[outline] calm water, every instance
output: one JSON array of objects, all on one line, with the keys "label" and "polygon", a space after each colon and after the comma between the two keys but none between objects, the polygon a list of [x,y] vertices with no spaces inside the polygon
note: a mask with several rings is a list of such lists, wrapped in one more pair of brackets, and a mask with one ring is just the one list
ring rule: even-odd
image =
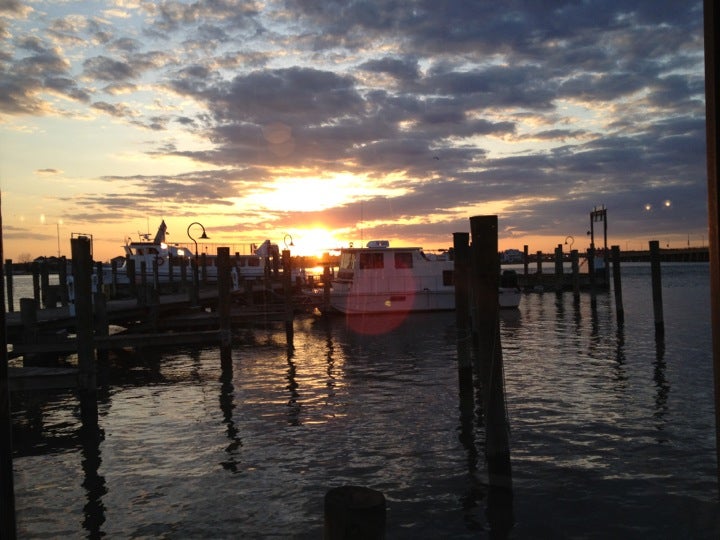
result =
[{"label": "calm water", "polygon": [[[78,401],[73,393],[13,395],[15,489],[19,535],[24,538],[90,537],[129,538],[322,538],[324,494],[332,487],[350,483],[380,489],[388,499],[387,538],[490,538],[487,480],[481,422],[462,432],[458,403],[454,314],[417,314],[404,321],[370,317],[362,326],[350,325],[342,316],[328,321],[306,316],[295,321],[295,351],[286,352],[284,330],[267,327],[243,334],[244,344],[232,350],[232,373],[222,373],[217,349],[157,350],[114,356],[102,373],[99,438],[81,433]],[[511,446],[514,527],[511,538],[720,538],[720,510],[716,471],[708,268],[707,264],[663,264],[664,341],[655,340],[649,265],[623,266],[624,328],[617,328],[613,295],[599,295],[595,311],[584,293],[576,306],[570,293],[527,294],[518,313],[503,316],[501,328]]]}]

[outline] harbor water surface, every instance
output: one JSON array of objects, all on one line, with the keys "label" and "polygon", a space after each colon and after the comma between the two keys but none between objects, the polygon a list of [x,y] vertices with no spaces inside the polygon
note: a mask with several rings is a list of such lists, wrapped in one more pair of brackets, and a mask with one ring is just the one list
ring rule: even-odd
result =
[{"label": "harbor water surface", "polygon": [[460,419],[454,313],[415,314],[407,317],[323,318],[303,315],[295,320],[294,351],[287,351],[284,329],[257,320],[258,328],[241,332],[241,343],[232,349],[232,370],[222,370],[217,348],[168,348],[113,354],[100,371],[99,430],[82,429],[77,396],[71,391],[12,394],[15,491],[19,538],[323,538],[323,497],[330,488],[351,484],[380,490],[387,499],[387,538],[490,538],[492,523],[511,524],[510,538],[720,538],[715,433],[708,264],[663,264],[664,338],[655,335],[649,264],[626,264],[622,269],[625,324],[618,326],[613,293],[599,293],[594,310],[585,291],[576,303],[571,293],[526,293],[519,310],[502,314],[501,331],[510,432],[512,476],[512,512],[489,505],[481,412],[469,426]]}]

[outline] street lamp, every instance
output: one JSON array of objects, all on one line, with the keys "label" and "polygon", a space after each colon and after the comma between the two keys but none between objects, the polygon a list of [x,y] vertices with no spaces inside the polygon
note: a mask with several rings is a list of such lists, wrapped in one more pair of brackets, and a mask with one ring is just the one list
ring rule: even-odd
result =
[{"label": "street lamp", "polygon": [[191,228],[196,225],[202,228],[202,234],[198,239],[205,240],[209,239],[206,233],[204,226],[198,222],[192,222],[187,229],[187,235],[195,244],[193,271],[193,301],[194,305],[199,305],[199,281],[198,258],[198,246],[197,241],[190,233]]},{"label": "street lamp", "polygon": [[[294,245],[292,237],[290,234],[285,234],[284,239],[283,241],[285,246],[286,250],[290,247],[294,247]],[[289,240],[289,245],[288,242],[288,238]]]}]

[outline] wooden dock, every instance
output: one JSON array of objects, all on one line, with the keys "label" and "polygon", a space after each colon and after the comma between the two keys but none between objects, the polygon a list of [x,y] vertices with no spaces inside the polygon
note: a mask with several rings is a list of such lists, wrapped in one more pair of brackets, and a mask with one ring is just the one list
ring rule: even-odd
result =
[{"label": "wooden dock", "polygon": [[[39,310],[38,299],[21,299],[21,311],[5,313],[5,329],[8,359],[23,357],[23,367],[13,367],[8,374],[10,390],[94,386],[94,369],[95,353],[116,349],[212,344],[228,348],[233,342],[232,328],[284,323],[289,346],[292,340],[293,296],[293,291],[289,284],[266,280],[253,283],[251,287],[233,288],[228,264],[216,283],[192,290],[162,294],[158,291],[143,288],[135,297],[110,300],[102,293],[92,293],[90,285],[92,265],[86,263],[75,278],[76,297],[74,303]],[[33,365],[33,359],[73,355],[78,355],[78,368],[58,368]],[[229,261],[228,248],[220,248],[223,252],[225,262]],[[82,253],[89,262],[89,251]],[[292,275],[288,266],[285,276]]]}]

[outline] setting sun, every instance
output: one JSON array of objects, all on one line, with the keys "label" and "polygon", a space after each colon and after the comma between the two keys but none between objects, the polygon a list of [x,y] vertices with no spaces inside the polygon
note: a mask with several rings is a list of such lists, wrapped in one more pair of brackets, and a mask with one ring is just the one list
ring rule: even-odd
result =
[{"label": "setting sun", "polygon": [[[325,253],[334,249],[343,244],[342,240],[337,238],[329,231],[320,227],[308,229],[299,229],[290,233],[285,236],[283,248],[290,249],[293,256],[313,256],[320,257]],[[293,245],[290,246],[291,241]]]}]

